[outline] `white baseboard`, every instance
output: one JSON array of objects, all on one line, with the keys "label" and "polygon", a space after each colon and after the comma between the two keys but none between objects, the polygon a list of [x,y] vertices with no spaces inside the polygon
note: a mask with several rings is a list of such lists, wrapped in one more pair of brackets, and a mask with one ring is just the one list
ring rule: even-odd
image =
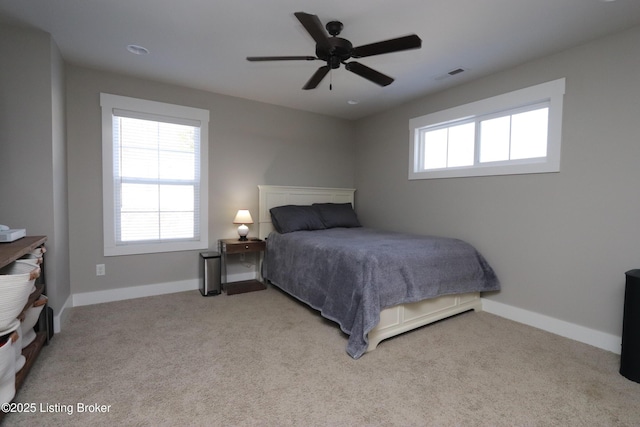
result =
[{"label": "white baseboard", "polygon": [[64,322],[64,320],[69,313],[65,311],[72,307],[73,297],[74,296],[70,295],[69,296],[58,313],[54,315],[53,320],[53,329],[54,333],[59,333],[62,329],[62,325]]},{"label": "white baseboard", "polygon": [[195,279],[185,281],[175,282],[171,282],[113,289],[100,291],[77,293],[72,295],[73,307],[103,303],[145,297],[173,293],[199,289],[199,281]]},{"label": "white baseboard", "polygon": [[231,282],[250,280],[257,279],[256,273],[254,272],[241,272],[237,273],[230,273],[227,275],[227,279],[230,283]]},{"label": "white baseboard", "polygon": [[[121,288],[100,291],[77,293],[71,295],[71,306],[68,299],[65,308],[96,304],[138,298],[200,289],[201,284],[199,279],[193,279],[177,282],[169,282]],[[231,282],[255,279],[255,273],[238,273],[228,275],[228,280]]]},{"label": "white baseboard", "polygon": [[483,311],[521,323],[540,329],[571,339],[591,345],[617,354],[621,354],[621,336],[606,333],[575,324],[530,311],[508,305],[484,298],[482,298]]}]

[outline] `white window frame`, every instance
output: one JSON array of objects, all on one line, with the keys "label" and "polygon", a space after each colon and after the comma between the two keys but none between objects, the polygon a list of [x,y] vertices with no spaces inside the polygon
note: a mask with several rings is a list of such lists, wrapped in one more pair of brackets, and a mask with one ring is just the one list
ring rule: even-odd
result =
[{"label": "white window frame", "polygon": [[[409,120],[410,138],[409,163],[408,180],[462,177],[516,174],[547,173],[560,171],[563,101],[565,90],[565,78],[544,83],[419,117]],[[534,105],[548,103],[549,111],[547,149],[546,157],[485,163],[480,163],[476,161],[474,165],[470,166],[425,170],[421,169],[421,142],[420,133],[422,129],[441,126],[465,121],[471,121],[478,117],[501,112],[509,114]],[[476,160],[479,155],[475,153]]]},{"label": "white window frame", "polygon": [[[102,109],[102,153],[103,175],[103,218],[104,256],[113,256],[181,251],[204,249],[208,248],[208,147],[209,110],[200,109],[103,93],[100,93],[100,102]],[[196,240],[173,240],[162,242],[137,242],[117,243],[116,230],[116,203],[115,198],[116,190],[114,181],[113,110],[125,110],[141,117],[168,117],[180,121],[195,122],[200,123],[200,200],[199,223],[200,237]]]}]

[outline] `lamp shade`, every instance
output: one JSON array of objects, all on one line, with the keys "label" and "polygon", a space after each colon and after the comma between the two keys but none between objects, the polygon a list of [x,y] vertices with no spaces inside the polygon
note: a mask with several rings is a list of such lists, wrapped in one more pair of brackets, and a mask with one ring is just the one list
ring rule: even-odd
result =
[{"label": "lamp shade", "polygon": [[253,224],[253,221],[250,213],[249,210],[238,210],[238,211],[233,221],[234,224]]}]

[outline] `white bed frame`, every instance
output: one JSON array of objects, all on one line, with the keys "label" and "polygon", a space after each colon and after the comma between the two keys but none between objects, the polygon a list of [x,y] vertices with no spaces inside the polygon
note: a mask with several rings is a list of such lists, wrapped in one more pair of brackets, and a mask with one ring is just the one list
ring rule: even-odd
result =
[{"label": "white bed frame", "polygon": [[[390,307],[381,311],[379,324],[368,334],[369,344],[367,352],[373,350],[383,340],[451,316],[470,310],[480,311],[482,307],[479,292],[454,295],[448,295],[422,301]],[[355,189],[345,188],[330,188],[259,185],[259,238],[264,239],[274,230],[269,210],[274,207],[285,205],[310,205],[314,203],[351,203],[354,207],[354,197]]]}]

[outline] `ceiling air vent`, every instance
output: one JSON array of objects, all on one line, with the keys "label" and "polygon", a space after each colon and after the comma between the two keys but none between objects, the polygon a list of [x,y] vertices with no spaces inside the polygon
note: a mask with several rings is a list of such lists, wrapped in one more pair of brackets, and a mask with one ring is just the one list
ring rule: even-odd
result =
[{"label": "ceiling air vent", "polygon": [[442,80],[459,74],[467,70],[463,68],[459,67],[459,68],[454,69],[443,74],[435,76],[433,80]]}]

